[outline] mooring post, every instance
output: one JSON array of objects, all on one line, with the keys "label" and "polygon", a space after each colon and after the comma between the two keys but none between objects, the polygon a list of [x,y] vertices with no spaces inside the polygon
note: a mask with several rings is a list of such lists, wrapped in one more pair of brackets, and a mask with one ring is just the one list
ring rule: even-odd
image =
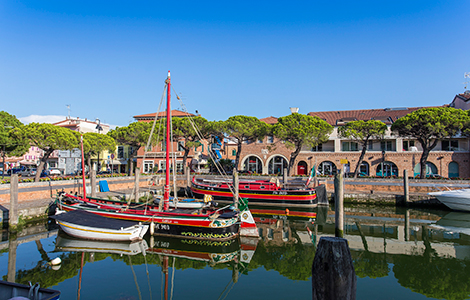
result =
[{"label": "mooring post", "polygon": [[404,183],[404,200],[406,206],[409,202],[409,179],[407,174],[407,170],[406,169],[403,171]]},{"label": "mooring post", "polygon": [[312,300],[334,300],[338,299],[347,300],[356,300],[356,276],[350,250],[346,239],[337,237],[321,237],[317,248],[312,266]]},{"label": "mooring post", "polygon": [[138,166],[135,171],[135,202],[138,203],[139,201],[139,192],[140,185],[139,187],[140,179],[140,169]]},{"label": "mooring post", "polygon": [[95,170],[91,170],[90,175],[91,192],[91,197],[96,197],[96,172]]},{"label": "mooring post", "polygon": [[335,237],[343,237],[344,225],[344,209],[343,205],[344,197],[344,187],[343,178],[341,170],[339,170],[335,176],[334,182],[335,196]]},{"label": "mooring post", "polygon": [[408,209],[406,209],[405,214],[404,235],[405,242],[410,240],[410,210]]},{"label": "mooring post", "polygon": [[190,177],[191,177],[190,171],[190,167],[188,166],[186,166],[186,170],[185,172],[186,176],[187,188],[189,190],[191,186],[191,181]]},{"label": "mooring post", "polygon": [[239,187],[239,180],[237,168],[236,170],[234,167],[233,172],[233,186],[234,190],[233,194],[234,206],[236,208],[238,208]]},{"label": "mooring post", "polygon": [[17,249],[18,243],[16,233],[14,234],[9,234],[9,245],[8,262],[8,266],[7,281],[11,282],[15,282],[16,274],[16,263]]},{"label": "mooring post", "polygon": [[16,231],[18,223],[18,174],[13,174],[10,178],[10,198],[9,219],[9,227],[10,231]]},{"label": "mooring post", "polygon": [[285,169],[283,169],[283,181],[284,185],[286,185],[288,181],[288,177],[287,170]]}]

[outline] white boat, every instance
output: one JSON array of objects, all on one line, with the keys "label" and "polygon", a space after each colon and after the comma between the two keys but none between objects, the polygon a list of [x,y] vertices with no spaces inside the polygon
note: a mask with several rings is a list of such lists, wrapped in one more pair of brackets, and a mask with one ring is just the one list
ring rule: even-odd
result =
[{"label": "white boat", "polygon": [[105,217],[82,210],[74,210],[64,213],[59,211],[59,213],[50,217],[56,220],[57,223],[64,232],[72,236],[84,239],[112,241],[132,241],[141,240],[149,228],[149,225],[142,225],[141,223],[115,219]]},{"label": "white boat", "polygon": [[137,242],[129,242],[103,241],[89,240],[75,239],[70,237],[58,235],[56,240],[55,247],[55,251],[74,252],[108,253],[124,255],[136,255],[141,253],[145,254],[148,249],[148,245],[146,241],[142,240]]},{"label": "white boat", "polygon": [[470,214],[463,212],[450,212],[444,216],[434,224],[432,224],[428,227],[455,233],[459,233],[464,234],[470,236]]},{"label": "white boat", "polygon": [[457,190],[453,190],[436,192],[427,193],[430,195],[435,197],[442,203],[448,207],[453,210],[464,211],[470,211],[470,189],[461,189]]}]

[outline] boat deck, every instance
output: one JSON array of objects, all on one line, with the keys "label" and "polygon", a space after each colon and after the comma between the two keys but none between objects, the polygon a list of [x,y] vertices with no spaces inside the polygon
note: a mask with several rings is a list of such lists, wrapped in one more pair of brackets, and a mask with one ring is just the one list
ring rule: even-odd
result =
[{"label": "boat deck", "polygon": [[66,213],[62,213],[57,215],[51,216],[51,218],[60,221],[67,222],[79,225],[90,227],[96,227],[117,230],[124,228],[130,227],[139,224],[139,222],[128,221],[124,220],[114,219],[105,217],[85,211],[81,210],[74,210]]}]

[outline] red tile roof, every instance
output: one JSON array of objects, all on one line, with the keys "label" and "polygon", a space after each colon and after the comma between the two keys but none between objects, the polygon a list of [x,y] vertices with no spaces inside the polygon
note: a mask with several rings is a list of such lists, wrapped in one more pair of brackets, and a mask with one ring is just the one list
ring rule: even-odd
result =
[{"label": "red tile roof", "polygon": [[413,107],[409,108],[403,107],[401,108],[370,109],[356,110],[338,111],[311,112],[307,114],[311,116],[316,116],[324,120],[331,125],[335,126],[338,125],[342,125],[350,121],[357,120],[377,120],[384,121],[384,123],[389,124],[393,123],[399,118],[419,109],[429,107]]},{"label": "red tile roof", "polygon": [[260,119],[260,121],[264,122],[268,124],[274,124],[278,122],[276,117],[271,116],[269,117],[268,117]]},{"label": "red tile roof", "polygon": [[[189,117],[187,116],[193,117],[196,115],[178,110],[171,110],[171,115],[174,117]],[[139,120],[143,120],[154,119],[157,113],[151,113],[147,114],[139,115],[134,116],[134,119]],[[164,111],[158,113],[158,118],[162,118],[166,117],[166,111]]]}]

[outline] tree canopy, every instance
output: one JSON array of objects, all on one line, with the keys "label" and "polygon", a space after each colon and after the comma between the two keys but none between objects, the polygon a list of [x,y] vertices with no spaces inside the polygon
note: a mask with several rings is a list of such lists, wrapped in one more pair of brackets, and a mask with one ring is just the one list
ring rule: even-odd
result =
[{"label": "tree canopy", "polygon": [[273,132],[276,137],[285,142],[286,146],[295,149],[291,153],[287,172],[290,174],[291,167],[294,165],[295,160],[300,152],[303,145],[314,147],[329,140],[329,134],[333,131],[333,127],[323,120],[317,117],[295,113],[286,116],[278,118],[278,123],[274,124],[273,128]]},{"label": "tree canopy", "polygon": [[133,164],[133,159],[136,155],[139,148],[146,145],[149,137],[152,124],[144,122],[134,122],[124,127],[118,127],[115,129],[108,132],[108,135],[113,138],[119,144],[124,145],[128,145],[132,147],[133,151],[130,158],[130,162],[131,162],[129,170],[130,174],[132,174],[134,169]]},{"label": "tree canopy", "polygon": [[[178,118],[172,117],[173,138],[175,142],[176,140],[180,146],[184,149],[183,161],[185,165],[191,148],[199,146],[199,141],[202,139],[206,139],[210,137],[210,122],[204,118],[199,116],[189,118]],[[183,168],[183,175],[186,171],[186,168]]]},{"label": "tree canopy", "polygon": [[13,135],[13,133],[16,128],[20,129],[24,126],[15,116],[3,111],[0,111],[0,153],[4,156],[20,156],[27,152],[29,145],[28,141],[20,138],[20,137]]},{"label": "tree canopy", "polygon": [[368,120],[366,121],[360,120],[349,122],[345,125],[338,128],[338,135],[342,137],[352,139],[358,141],[362,148],[361,154],[358,160],[354,173],[354,178],[356,178],[358,174],[360,166],[364,158],[367,148],[368,141],[371,139],[378,139],[383,137],[387,129],[387,125],[380,121],[376,120]]},{"label": "tree canopy", "polygon": [[84,156],[87,161],[88,168],[91,170],[91,156],[100,153],[105,150],[109,151],[111,153],[115,152],[116,146],[116,142],[111,136],[97,133],[90,132],[84,134],[83,137],[84,152]]},{"label": "tree canopy", "polygon": [[420,179],[424,178],[426,174],[426,164],[430,151],[435,148],[440,139],[451,137],[459,134],[469,119],[467,112],[462,110],[449,107],[433,107],[420,109],[404,116],[400,118],[390,128],[400,136],[405,137],[410,137],[416,139],[420,144],[423,151],[420,160]]},{"label": "tree canopy", "polygon": [[228,136],[236,138],[237,142],[237,150],[235,162],[235,167],[239,169],[239,163],[240,155],[242,148],[242,144],[245,142],[252,142],[265,137],[269,132],[270,127],[266,123],[261,121],[255,117],[239,115],[231,117],[225,121],[214,122],[212,127],[213,129],[213,133],[221,138],[224,138]]},{"label": "tree canopy", "polygon": [[18,138],[28,140],[31,146],[36,146],[44,151],[44,155],[40,161],[35,178],[35,182],[38,182],[45,164],[52,153],[56,150],[71,150],[79,147],[79,133],[66,128],[46,123],[31,123],[15,130],[14,133]]}]

